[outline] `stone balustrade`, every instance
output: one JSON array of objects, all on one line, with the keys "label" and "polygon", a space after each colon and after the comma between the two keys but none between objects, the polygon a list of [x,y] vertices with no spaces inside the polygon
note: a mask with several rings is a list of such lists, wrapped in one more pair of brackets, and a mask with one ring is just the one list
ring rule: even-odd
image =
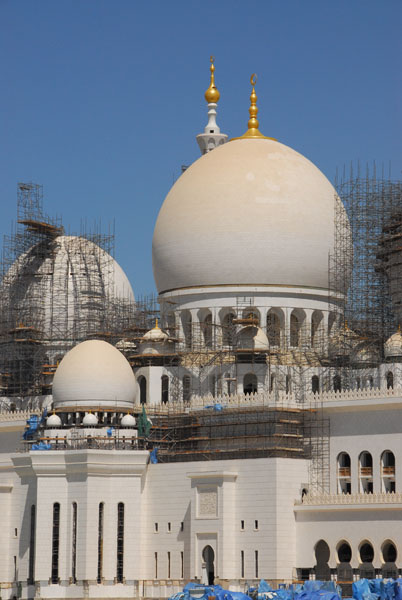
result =
[{"label": "stone balustrade", "polygon": [[308,494],[304,496],[302,500],[295,501],[295,505],[323,506],[324,505],[352,505],[375,504],[402,504],[402,492],[396,492],[389,493],[383,492],[381,493],[336,494]]}]

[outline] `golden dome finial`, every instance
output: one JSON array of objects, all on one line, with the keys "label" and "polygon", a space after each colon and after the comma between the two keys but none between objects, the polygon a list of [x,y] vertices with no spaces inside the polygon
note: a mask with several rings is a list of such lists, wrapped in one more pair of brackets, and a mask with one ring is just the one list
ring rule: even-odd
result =
[{"label": "golden dome finial", "polygon": [[215,69],[214,64],[215,57],[211,54],[210,59],[211,64],[210,69],[211,75],[209,88],[206,91],[204,96],[207,103],[218,103],[220,96],[220,94],[218,90],[215,85],[214,74]]},{"label": "golden dome finial", "polygon": [[248,121],[248,129],[246,133],[239,137],[234,139],[245,139],[249,138],[254,139],[260,138],[261,139],[269,139],[277,141],[275,138],[267,137],[262,134],[259,130],[259,122],[257,118],[258,110],[257,103],[257,96],[255,91],[255,87],[257,80],[257,76],[254,72],[250,77],[250,81],[252,88],[250,99],[250,104],[249,113],[250,117]]},{"label": "golden dome finial", "polygon": [[159,329],[158,320],[158,318],[156,318],[155,323],[155,329]]}]

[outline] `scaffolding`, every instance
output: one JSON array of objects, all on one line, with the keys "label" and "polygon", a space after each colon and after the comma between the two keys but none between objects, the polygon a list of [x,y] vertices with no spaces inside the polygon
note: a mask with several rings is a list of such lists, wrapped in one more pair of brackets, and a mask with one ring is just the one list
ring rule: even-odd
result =
[{"label": "scaffolding", "polygon": [[17,190],[17,221],[10,236],[5,237],[1,263],[0,310],[0,373],[1,395],[11,397],[19,397],[24,404],[24,397],[50,393],[54,373],[61,359],[67,351],[80,342],[90,338],[103,339],[116,343],[123,338],[125,332],[135,329],[135,323],[143,318],[146,309],[141,304],[137,306],[132,297],[119,295],[116,291],[114,272],[114,231],[102,233],[99,226],[88,232],[83,224],[78,235],[66,235],[60,219],[51,219],[43,213],[43,187],[33,183],[19,183]]},{"label": "scaffolding", "polygon": [[333,331],[338,338],[338,353],[330,357],[342,381],[342,389],[352,388],[355,380],[353,371],[356,366],[355,355],[359,350],[365,353],[367,367],[377,366],[383,359],[383,344],[396,331],[402,320],[402,183],[388,180],[383,175],[378,178],[374,167],[372,174],[367,167],[365,177],[358,170],[356,175],[351,167],[349,177],[345,173],[336,184],[340,199],[335,205],[335,248],[329,263],[329,288],[343,293],[343,300],[338,306],[338,317],[335,321]]},{"label": "scaffolding", "polygon": [[267,457],[304,459],[309,461],[309,481],[304,482],[311,492],[319,493],[329,491],[329,422],[322,409],[322,404],[318,398],[311,394],[303,405],[298,404],[294,395],[281,394],[279,399],[271,393],[262,393],[249,396],[241,394],[228,402],[228,396],[217,397],[219,410],[215,409],[216,404],[200,406],[196,403],[178,406],[168,405],[163,412],[156,407],[152,411],[152,430],[147,442],[153,448],[158,448],[158,461],[163,462],[177,462],[242,459]]}]

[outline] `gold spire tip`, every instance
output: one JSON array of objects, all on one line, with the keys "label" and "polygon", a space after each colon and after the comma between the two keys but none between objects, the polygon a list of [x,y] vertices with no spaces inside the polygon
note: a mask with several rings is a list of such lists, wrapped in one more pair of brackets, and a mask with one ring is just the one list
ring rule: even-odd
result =
[{"label": "gold spire tip", "polygon": [[204,96],[207,103],[218,103],[220,96],[220,94],[218,90],[215,85],[214,74],[215,69],[214,62],[215,58],[211,54],[210,59],[211,66],[210,67],[211,76],[210,79],[210,86],[206,91]]},{"label": "gold spire tip", "polygon": [[158,320],[158,318],[156,318],[155,323],[155,329],[159,329]]},{"label": "gold spire tip", "polygon": [[257,80],[257,76],[254,72],[250,78],[250,83],[252,87],[250,98],[249,118],[248,123],[248,129],[246,133],[239,137],[234,139],[269,139],[277,141],[275,138],[267,137],[262,134],[259,130],[259,122],[257,118],[258,111],[257,102],[257,96],[255,91],[255,87]]}]

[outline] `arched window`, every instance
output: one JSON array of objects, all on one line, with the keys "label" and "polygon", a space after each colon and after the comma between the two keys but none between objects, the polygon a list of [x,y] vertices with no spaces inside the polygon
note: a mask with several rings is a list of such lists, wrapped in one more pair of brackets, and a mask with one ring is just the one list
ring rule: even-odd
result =
[{"label": "arched window", "polygon": [[359,465],[360,491],[364,493],[373,493],[373,463],[372,456],[369,452],[365,451],[360,454],[359,459]]},{"label": "arched window", "polygon": [[382,486],[383,491],[387,493],[391,493],[395,492],[395,454],[391,451],[387,450],[382,453],[381,460],[381,464]]},{"label": "arched window", "polygon": [[147,402],[147,381],[145,377],[141,375],[141,376],[138,377],[138,382],[140,390],[140,403],[142,404],[146,404]]},{"label": "arched window", "polygon": [[315,547],[315,552],[316,564],[314,568],[315,574],[317,580],[326,581],[330,580],[331,572],[328,563],[330,555],[330,550],[328,544],[324,540],[320,540]]},{"label": "arched window", "polygon": [[117,558],[116,579],[117,583],[123,583],[124,561],[124,503],[119,502],[118,506],[117,517]]},{"label": "arched window", "polygon": [[315,374],[312,378],[311,383],[312,389],[312,393],[319,393],[319,377],[316,375]]},{"label": "arched window", "polygon": [[385,563],[393,563],[396,561],[397,557],[397,552],[396,547],[393,542],[389,541],[387,541],[383,544],[382,549],[382,551],[383,559]]},{"label": "arched window", "polygon": [[373,561],[374,555],[374,550],[372,545],[368,542],[364,542],[360,547],[360,559],[362,563],[370,563]]},{"label": "arched window", "polygon": [[269,391],[272,392],[275,390],[276,386],[276,381],[275,374],[271,374],[270,379]]},{"label": "arched window", "polygon": [[189,375],[185,375],[183,378],[182,382],[183,388],[183,402],[185,402],[186,403],[190,401],[191,397],[191,379]]},{"label": "arched window", "polygon": [[361,381],[360,377],[356,377],[356,389],[359,390],[360,390],[361,386]]},{"label": "arched window", "polygon": [[227,313],[223,319],[222,324],[222,342],[224,346],[233,346],[235,339],[235,326],[233,322],[235,315],[232,313]]},{"label": "arched window", "polygon": [[341,376],[339,375],[335,375],[333,379],[333,390],[336,392],[341,392],[342,390],[342,385]]},{"label": "arched window", "polygon": [[73,583],[77,582],[76,572],[77,560],[77,503],[73,501],[72,508],[72,570],[71,574]]},{"label": "arched window", "polygon": [[53,506],[52,536],[52,549],[51,572],[51,582],[55,584],[59,583],[59,552],[60,530],[60,503],[54,503]]},{"label": "arched window", "polygon": [[35,505],[31,505],[30,528],[29,553],[29,562],[28,583],[33,585],[35,578],[35,554],[36,520],[36,509]]},{"label": "arched window", "polygon": [[169,400],[169,378],[166,374],[161,377],[161,400],[162,404],[167,404]]},{"label": "arched window", "polygon": [[291,392],[291,377],[290,375],[286,375],[285,380],[285,390],[286,394],[290,394]]},{"label": "arched window", "polygon": [[351,494],[351,462],[349,454],[345,452],[341,452],[338,456],[337,461],[337,476],[338,492],[345,494]]},{"label": "arched window", "polygon": [[202,329],[204,341],[205,346],[210,347],[212,347],[213,337],[212,316],[211,314],[208,314],[202,323]]},{"label": "arched window", "polygon": [[300,342],[300,324],[299,319],[293,312],[290,317],[290,346],[293,347],[298,347]]},{"label": "arched window", "polygon": [[274,312],[270,311],[267,316],[267,323],[266,325],[267,335],[270,346],[279,346],[280,344],[281,328],[281,324],[279,316]]},{"label": "arched window", "polygon": [[258,388],[258,383],[257,376],[253,373],[249,373],[244,376],[243,385],[243,393],[246,394],[253,394],[257,392]]},{"label": "arched window", "polygon": [[103,541],[104,519],[104,504],[102,501],[99,505],[98,514],[98,555],[97,578],[97,583],[102,583],[103,577]]},{"label": "arched window", "polygon": [[386,375],[387,389],[393,389],[394,385],[394,377],[392,372],[390,370]]}]

